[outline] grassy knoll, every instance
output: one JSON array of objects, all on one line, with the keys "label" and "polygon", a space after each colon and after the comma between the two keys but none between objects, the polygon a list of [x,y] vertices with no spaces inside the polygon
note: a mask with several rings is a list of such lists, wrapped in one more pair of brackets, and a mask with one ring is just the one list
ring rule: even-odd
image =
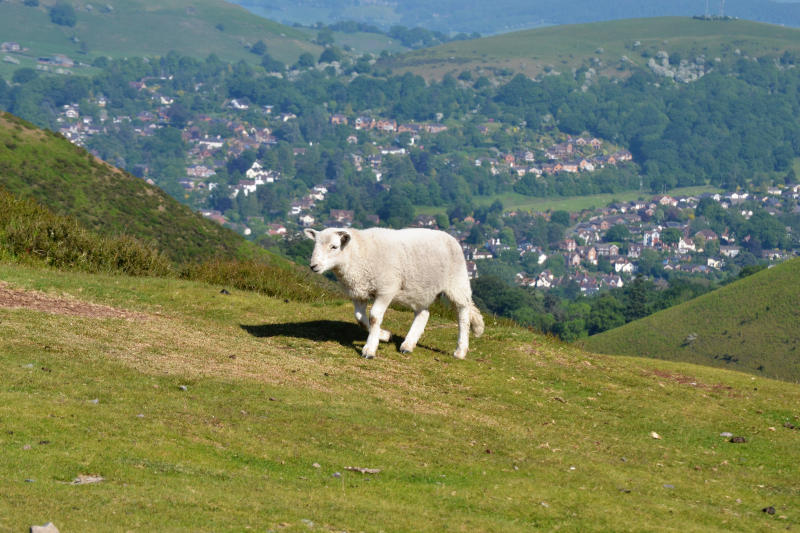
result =
[{"label": "grassy knoll", "polygon": [[800,51],[800,30],[773,25],[742,20],[728,21],[702,21],[684,17],[661,17],[644,19],[632,19],[574,25],[565,25],[508,33],[475,40],[454,42],[409,53],[391,60],[391,66],[401,71],[413,71],[426,77],[441,78],[445,73],[486,69],[487,73],[500,69],[508,69],[535,76],[547,71],[567,72],[591,60],[599,60],[591,65],[596,69],[608,75],[623,74],[627,68],[617,71],[623,55],[634,64],[643,65],[660,50],[679,53],[684,59],[693,59],[702,54],[708,59],[730,56],[738,50],[742,54],[754,56],[779,55],[785,50]]},{"label": "grassy knoll", "polygon": [[800,339],[798,333],[800,322],[800,259],[793,259],[685,303],[659,312],[645,318],[588,338],[585,342],[587,349],[604,353],[636,355],[730,368],[800,383]]},{"label": "grassy knoll", "polygon": [[[453,360],[456,325],[434,316],[415,354],[400,355],[397,340],[380,346],[378,359],[366,362],[357,355],[366,335],[354,325],[349,305],[335,302],[302,304],[233,290],[220,295],[220,286],[178,280],[67,273],[0,263],[1,294],[0,332],[0,480],[0,529],[17,531],[51,520],[63,531],[188,530],[379,531],[679,530],[684,531],[781,530],[800,527],[800,432],[783,424],[800,425],[800,390],[797,385],[718,369],[646,359],[595,355],[492,319],[465,362]],[[396,334],[405,331],[411,314],[390,309],[385,325]],[[32,308],[9,309],[32,296],[54,313]],[[105,481],[81,486],[70,483],[80,475],[99,475]],[[381,469],[376,475],[345,470],[347,466]],[[731,444],[720,432],[746,437],[746,443]]]},{"label": "grassy knoll", "polygon": [[29,50],[25,55],[31,57],[61,53],[90,64],[92,58],[100,55],[116,57],[131,56],[162,56],[171,50],[194,57],[204,58],[213,53],[224,60],[257,62],[260,58],[249,52],[248,47],[260,39],[265,42],[271,55],[283,61],[294,62],[301,53],[308,51],[317,55],[322,48],[311,43],[304,34],[292,28],[253,15],[242,8],[219,0],[201,0],[197,1],[175,0],[156,2],[149,0],[114,0],[100,4],[82,1],[69,3],[75,7],[78,23],[73,27],[53,25],[47,11],[55,2],[43,2],[37,7],[25,6],[21,0],[0,2],[0,33],[5,41],[16,41]]},{"label": "grassy knoll", "polygon": [[[483,205],[489,205],[495,201],[499,200],[507,211],[513,210],[543,212],[555,210],[580,211],[584,209],[600,208],[614,201],[626,202],[639,199],[653,197],[652,193],[640,191],[625,191],[625,192],[569,197],[549,197],[543,198],[526,196],[515,193],[510,193],[485,197],[475,197],[476,203]],[[672,189],[668,193],[675,196],[686,195],[698,195],[705,192],[719,192],[718,188],[707,186],[696,186]],[[431,214],[446,213],[447,207],[428,206],[416,207],[415,214]]]},{"label": "grassy knoll", "polygon": [[229,257],[244,254],[255,248],[236,233],[204,218],[176,201],[159,188],[148,185],[144,181],[111,166],[71,143],[59,135],[38,128],[3,111],[0,115],[0,185],[17,196],[34,198],[60,215],[71,215],[87,227],[105,235],[129,234],[147,242],[154,241],[161,250],[174,260],[202,259],[218,255]]}]

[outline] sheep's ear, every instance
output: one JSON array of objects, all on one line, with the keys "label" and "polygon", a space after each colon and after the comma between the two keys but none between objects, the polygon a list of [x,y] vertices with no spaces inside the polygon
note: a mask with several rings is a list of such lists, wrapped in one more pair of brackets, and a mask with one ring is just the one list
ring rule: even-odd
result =
[{"label": "sheep's ear", "polygon": [[312,240],[316,240],[316,238],[317,232],[314,230],[310,228],[305,228],[304,233],[308,238]]},{"label": "sheep's ear", "polygon": [[341,248],[344,248],[346,244],[350,241],[351,236],[350,236],[349,232],[345,231],[338,231],[337,233],[340,237],[340,244]]}]

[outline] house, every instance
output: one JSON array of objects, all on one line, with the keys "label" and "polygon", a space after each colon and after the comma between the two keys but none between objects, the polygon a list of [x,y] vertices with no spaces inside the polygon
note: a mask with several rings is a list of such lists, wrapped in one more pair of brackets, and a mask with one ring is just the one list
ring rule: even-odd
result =
[{"label": "house", "polygon": [[679,253],[694,252],[696,251],[696,245],[692,239],[688,238],[681,237],[678,244],[678,249]]},{"label": "house", "polygon": [[635,268],[634,264],[627,260],[622,258],[617,258],[612,263],[616,273],[631,274],[634,272]]},{"label": "house", "polygon": [[615,257],[619,255],[619,248],[616,244],[610,243],[600,243],[596,245],[597,254],[598,256]]},{"label": "house", "polygon": [[735,257],[739,254],[740,250],[739,246],[724,245],[720,245],[720,254],[726,257],[731,258]]},{"label": "house", "polygon": [[576,241],[573,239],[565,239],[559,243],[559,249],[565,250],[568,252],[574,252],[577,247]]},{"label": "house", "polygon": [[434,228],[438,227],[435,217],[431,215],[418,215],[415,220],[413,225],[419,227],[423,227]]},{"label": "house", "polygon": [[348,120],[346,116],[341,114],[335,114],[331,115],[330,120],[331,124],[336,125],[346,125],[348,124]]},{"label": "house", "polygon": [[707,266],[711,268],[718,269],[722,268],[725,264],[726,263],[722,260],[717,259],[709,257],[708,259],[707,257]]},{"label": "house", "polygon": [[330,220],[338,224],[341,224],[345,226],[350,226],[354,219],[354,211],[350,210],[332,209],[330,211]]},{"label": "house", "polygon": [[695,233],[694,238],[701,237],[707,242],[713,240],[717,240],[718,236],[715,232],[709,229],[704,229],[706,230],[701,230]]},{"label": "house", "polygon": [[375,124],[375,128],[380,131],[387,132],[393,132],[397,130],[397,126],[396,121],[392,120],[384,119],[378,119]]},{"label": "house", "polygon": [[642,252],[643,246],[638,244],[629,244],[627,256],[632,259],[636,259],[640,257]]},{"label": "house", "polygon": [[478,272],[477,265],[474,261],[467,261],[466,264],[467,267],[467,271],[469,279],[477,279],[479,276]]},{"label": "house", "polygon": [[371,117],[365,116],[358,116],[354,122],[354,126],[356,130],[369,130],[375,127],[375,121]]},{"label": "house", "polygon": [[647,230],[643,232],[643,238],[642,242],[643,246],[648,247],[654,247],[660,243],[660,231],[654,228],[653,229]]},{"label": "house", "polygon": [[545,270],[537,276],[535,284],[536,288],[551,288],[557,284],[557,279],[550,270]]},{"label": "house", "polygon": [[315,218],[312,216],[307,214],[302,216],[299,219],[300,224],[304,227],[308,227],[312,226],[315,222]]}]

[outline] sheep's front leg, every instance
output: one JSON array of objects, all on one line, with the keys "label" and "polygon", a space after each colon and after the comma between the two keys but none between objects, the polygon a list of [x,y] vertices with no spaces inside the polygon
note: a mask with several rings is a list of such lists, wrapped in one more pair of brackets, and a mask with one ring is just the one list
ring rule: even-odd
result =
[{"label": "sheep's front leg", "polygon": [[429,317],[429,312],[426,308],[415,313],[415,317],[404,341],[399,348],[402,353],[408,353],[412,352],[423,332]]},{"label": "sheep's front leg", "polygon": [[386,310],[391,302],[391,297],[382,296],[378,296],[371,307],[369,322],[369,334],[365,345],[362,350],[362,356],[368,359],[374,358],[381,335],[381,324]]},{"label": "sheep's front leg", "polygon": [[458,343],[456,351],[454,353],[454,357],[458,359],[464,359],[467,354],[469,346],[470,316],[470,308],[467,304],[458,309],[458,322],[459,326]]},{"label": "sheep's front leg", "polygon": [[[367,316],[367,301],[353,300],[355,318],[360,325],[369,332],[369,320]],[[388,342],[392,336],[390,331],[381,329],[379,340],[383,342]]]}]

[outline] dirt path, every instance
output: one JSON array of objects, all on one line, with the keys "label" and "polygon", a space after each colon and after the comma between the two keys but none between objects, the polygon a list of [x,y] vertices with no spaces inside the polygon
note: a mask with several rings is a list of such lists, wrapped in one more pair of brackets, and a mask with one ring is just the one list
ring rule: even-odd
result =
[{"label": "dirt path", "polygon": [[66,296],[56,296],[36,291],[11,288],[6,284],[0,281],[0,308],[15,309],[29,309],[57,314],[77,316],[92,318],[113,318],[136,319],[144,318],[145,314],[123,310],[108,306],[86,302]]}]

